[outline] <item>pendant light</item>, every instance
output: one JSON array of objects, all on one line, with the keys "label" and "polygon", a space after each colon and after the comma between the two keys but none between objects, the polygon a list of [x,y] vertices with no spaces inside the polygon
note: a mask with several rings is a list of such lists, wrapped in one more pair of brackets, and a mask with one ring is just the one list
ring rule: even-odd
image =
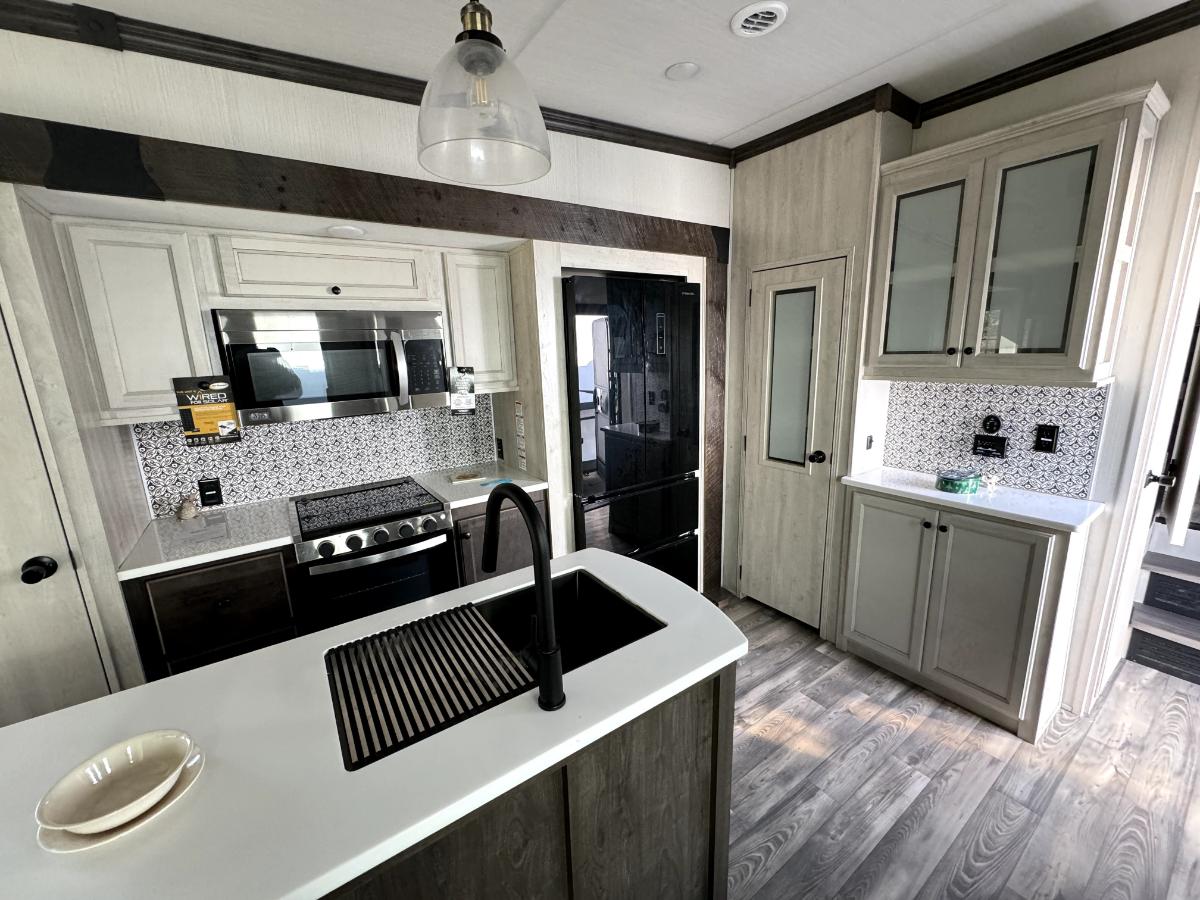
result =
[{"label": "pendant light", "polygon": [[499,39],[491,32],[492,16],[482,3],[471,0],[460,11],[463,28],[454,45],[439,62],[423,93],[418,122],[419,162],[424,169],[450,181],[480,185],[506,185],[532,181],[545,175],[551,167],[549,140],[539,105],[514,63],[509,60]]}]

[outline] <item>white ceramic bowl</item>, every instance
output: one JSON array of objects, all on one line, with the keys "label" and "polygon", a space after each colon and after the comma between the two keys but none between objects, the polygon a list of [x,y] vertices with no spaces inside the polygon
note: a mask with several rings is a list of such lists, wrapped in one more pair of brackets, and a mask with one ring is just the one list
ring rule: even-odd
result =
[{"label": "white ceramic bowl", "polygon": [[43,828],[64,830],[80,834],[95,834],[115,828],[130,821],[150,809],[169,792],[176,782],[193,748],[193,740],[187,733],[177,730],[159,730],[142,734],[119,742],[86,760],[64,776],[46,793],[35,810],[35,820]]}]

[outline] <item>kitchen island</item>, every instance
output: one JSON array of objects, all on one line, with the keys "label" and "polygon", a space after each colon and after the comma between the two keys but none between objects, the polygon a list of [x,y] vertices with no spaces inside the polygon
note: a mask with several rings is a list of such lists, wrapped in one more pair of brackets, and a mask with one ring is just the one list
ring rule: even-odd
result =
[{"label": "kitchen island", "polygon": [[[535,690],[527,692],[353,772],[344,767],[323,658],[329,648],[469,602],[482,602],[532,584],[531,570],[516,572],[0,730],[0,869],[5,896],[36,897],[306,898],[336,896],[564,896],[569,878],[576,896],[628,896],[636,889],[658,896],[724,896],[732,729],[733,664],[747,651],[745,637],[716,607],[674,579],[631,560],[597,550],[584,550],[552,561],[554,576],[582,568],[666,626],[564,675],[566,705],[556,713],[539,710]],[[87,755],[125,736],[164,726],[190,731],[206,754],[205,768],[193,790],[155,820],[110,844],[69,856],[53,856],[37,846],[32,810],[46,787]]]}]

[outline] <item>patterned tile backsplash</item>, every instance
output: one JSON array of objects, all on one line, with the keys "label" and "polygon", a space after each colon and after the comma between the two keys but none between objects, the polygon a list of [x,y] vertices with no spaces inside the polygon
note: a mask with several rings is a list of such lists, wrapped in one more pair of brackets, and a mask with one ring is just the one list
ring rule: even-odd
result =
[{"label": "patterned tile backsplash", "polygon": [[[949,467],[971,467],[998,474],[1001,484],[1017,488],[1087,499],[1095,469],[1107,401],[1107,387],[1091,388],[960,384],[895,381],[890,388],[884,456],[884,466],[927,472]],[[1003,426],[997,434],[1008,437],[1007,458],[998,460],[971,454],[974,435],[982,432],[982,419],[990,413],[999,416]],[[1060,428],[1057,454],[1032,451],[1036,424],[1057,424]]]},{"label": "patterned tile backsplash", "polygon": [[423,409],[387,414],[250,427],[244,431],[242,442],[204,447],[185,447],[181,426],[175,422],[144,423],[133,426],[143,477],[155,516],[171,515],[182,496],[195,492],[198,478],[219,477],[225,504],[238,504],[396,478],[413,473],[490,461],[495,457],[491,402],[489,395],[478,395],[476,416],[451,416],[448,409]]}]

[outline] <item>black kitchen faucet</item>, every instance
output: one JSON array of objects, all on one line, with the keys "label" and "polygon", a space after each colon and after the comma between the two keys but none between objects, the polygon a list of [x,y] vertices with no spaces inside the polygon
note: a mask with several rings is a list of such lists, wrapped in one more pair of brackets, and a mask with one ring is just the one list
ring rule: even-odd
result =
[{"label": "black kitchen faucet", "polygon": [[522,515],[532,543],[535,582],[536,624],[536,653],[539,690],[538,702],[542,709],[549,711],[560,709],[565,704],[561,651],[558,644],[554,618],[553,587],[551,582],[549,541],[545,525],[533,501],[524,490],[511,483],[503,483],[493,488],[487,500],[482,570],[489,573],[496,571],[499,535],[499,515],[505,499],[511,500]]}]

